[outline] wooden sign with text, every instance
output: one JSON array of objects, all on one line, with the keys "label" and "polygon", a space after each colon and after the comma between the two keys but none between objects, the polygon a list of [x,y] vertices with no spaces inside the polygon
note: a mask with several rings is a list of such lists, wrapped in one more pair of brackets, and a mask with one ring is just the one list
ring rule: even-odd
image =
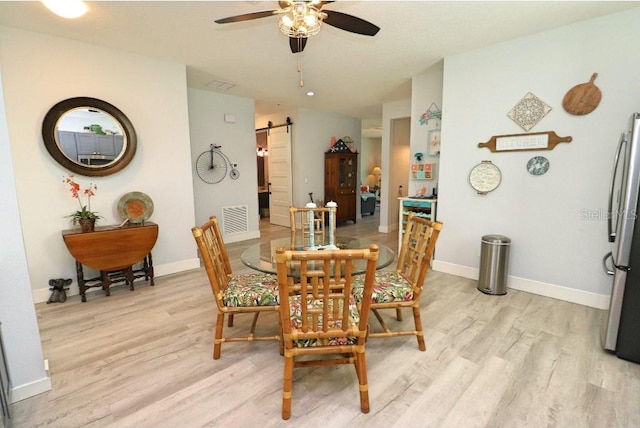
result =
[{"label": "wooden sign with text", "polygon": [[479,148],[485,147],[494,152],[521,151],[544,150],[553,150],[557,144],[565,142],[569,143],[573,140],[571,136],[564,137],[560,137],[553,131],[535,133],[517,134],[494,136],[487,142],[478,144]]}]

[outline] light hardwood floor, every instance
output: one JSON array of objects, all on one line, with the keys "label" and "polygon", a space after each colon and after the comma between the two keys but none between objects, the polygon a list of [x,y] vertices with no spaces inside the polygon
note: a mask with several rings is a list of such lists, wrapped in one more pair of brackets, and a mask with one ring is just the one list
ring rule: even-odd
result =
[{"label": "light hardwood floor", "polygon": [[[75,295],[64,303],[36,305],[45,356],[49,361],[53,390],[12,405],[14,427],[330,427],[640,427],[640,367],[602,351],[598,339],[605,312],[511,289],[506,296],[488,296],[476,290],[476,281],[432,271],[428,275],[421,304],[427,351],[419,352],[415,338],[371,339],[367,344],[367,355],[371,413],[360,413],[356,376],[351,366],[296,369],[294,377],[292,417],[288,422],[281,419],[282,362],[276,342],[223,344],[221,360],[212,360],[212,336],[215,319],[211,292],[205,273],[200,269],[156,279],[155,288],[141,281],[133,292],[122,286],[113,288],[110,298],[100,292],[90,293],[85,304]],[[342,235],[377,236],[380,242],[397,248],[397,234],[377,234],[377,214],[337,230]],[[238,259],[242,250],[255,241],[228,244],[235,273],[250,272]],[[261,315],[259,330],[277,332],[276,314]],[[288,229],[264,225],[262,240],[288,235]],[[249,320],[238,317],[234,329],[247,328]],[[404,323],[413,322],[407,312]]]}]

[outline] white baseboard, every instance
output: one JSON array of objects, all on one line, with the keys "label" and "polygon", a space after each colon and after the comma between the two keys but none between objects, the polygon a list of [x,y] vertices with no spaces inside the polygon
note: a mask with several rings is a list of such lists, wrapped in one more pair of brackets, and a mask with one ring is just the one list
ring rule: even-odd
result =
[{"label": "white baseboard", "polygon": [[[197,258],[188,259],[166,264],[154,265],[154,277],[159,277],[172,274],[199,268],[200,266],[200,260]],[[51,293],[48,287],[33,290],[32,294],[34,303],[43,303],[48,301]],[[79,289],[76,278],[72,278],[74,279],[67,292],[67,296],[79,295]],[[102,290],[98,287],[89,289],[85,292],[90,293],[100,291]]]},{"label": "white baseboard", "polygon": [[11,389],[11,402],[14,403],[34,396],[48,391],[52,389],[52,385],[50,377],[45,377],[27,384],[16,386]]},{"label": "white baseboard", "polygon": [[236,242],[244,241],[252,239],[260,238],[260,231],[258,230],[256,231],[227,235],[223,236],[225,244]]},{"label": "white baseboard", "polygon": [[172,274],[190,270],[200,268],[200,259],[196,257],[197,258],[188,259],[166,264],[154,265],[154,277],[159,277]]},{"label": "white baseboard", "polygon": [[390,233],[398,230],[398,225],[396,224],[391,224],[393,225],[389,225],[385,226],[381,225],[378,227],[378,232],[383,233]]},{"label": "white baseboard", "polygon": [[[556,299],[579,304],[599,309],[609,309],[610,296],[570,288],[558,285],[512,276],[507,276],[507,288],[523,291]],[[440,261],[434,260],[432,266],[433,270],[467,278],[477,280],[479,276],[479,269]]]}]

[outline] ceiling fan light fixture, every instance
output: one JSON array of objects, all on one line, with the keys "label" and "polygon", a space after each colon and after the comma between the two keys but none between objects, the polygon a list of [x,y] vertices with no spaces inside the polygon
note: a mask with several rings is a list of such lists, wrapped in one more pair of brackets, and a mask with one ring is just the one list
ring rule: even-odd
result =
[{"label": "ceiling fan light fixture", "polygon": [[298,38],[306,38],[318,34],[321,28],[322,22],[325,16],[314,4],[305,2],[293,2],[290,7],[284,10],[279,19],[279,27],[282,33],[289,37]]},{"label": "ceiling fan light fixture", "polygon": [[307,13],[307,5],[303,2],[294,2],[292,6],[292,11],[294,15],[295,16],[299,16],[303,15]]},{"label": "ceiling fan light fixture", "polygon": [[305,15],[303,19],[305,23],[308,27],[311,27],[315,25],[317,21],[317,17],[314,15]]},{"label": "ceiling fan light fixture", "polygon": [[284,15],[280,17],[280,23],[281,29],[283,26],[287,28],[291,28],[293,24],[293,22],[292,18],[288,15]]}]

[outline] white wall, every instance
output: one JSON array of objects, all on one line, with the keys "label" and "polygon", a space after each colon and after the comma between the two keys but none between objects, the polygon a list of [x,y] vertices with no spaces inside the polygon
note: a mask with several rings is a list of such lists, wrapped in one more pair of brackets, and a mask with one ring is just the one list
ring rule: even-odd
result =
[{"label": "white wall", "polygon": [[390,129],[390,140],[392,149],[389,160],[390,168],[389,185],[389,191],[396,196],[389,199],[389,218],[391,223],[395,222],[399,226],[399,202],[397,198],[400,196],[408,196],[409,180],[409,176],[411,157],[410,137],[411,121],[409,117],[392,119]]},{"label": "white wall", "polygon": [[[477,278],[481,237],[486,234],[504,234],[512,239],[508,286],[601,308],[607,307],[611,280],[602,272],[601,259],[611,249],[606,239],[606,210],[610,172],[617,141],[631,113],[640,110],[640,56],[635,45],[640,37],[640,9],[634,9],[446,58],[444,72],[442,140],[438,218],[444,222],[436,254],[435,269]],[[530,132],[554,131],[560,136],[572,136],[573,142],[560,144],[552,151],[492,153],[476,146],[496,135],[525,133],[505,114],[530,90],[553,108]],[[602,91],[602,101],[596,110],[585,116],[569,115],[562,107],[562,98],[574,85],[588,81],[593,72],[599,72],[596,84]],[[482,160],[490,160],[502,170],[502,183],[495,191],[483,196],[476,194],[469,185],[468,176],[471,169]],[[550,170],[543,176],[531,176],[524,167],[533,155],[543,155],[550,160]]]},{"label": "white wall", "polygon": [[[221,145],[222,152],[229,157],[230,161],[236,164],[240,175],[236,181],[227,176],[217,184],[207,184],[199,178],[194,170],[192,176],[194,193],[196,224],[204,224],[212,214],[217,216],[223,227],[223,207],[244,205],[248,205],[248,231],[224,235],[225,242],[229,243],[259,237],[259,219],[257,185],[256,146],[255,123],[255,109],[253,100],[204,90],[188,89],[190,135],[191,139],[191,164],[194,165],[199,155],[203,152],[209,150],[210,144]],[[234,116],[235,123],[225,122],[225,114]]]},{"label": "white wall", "polygon": [[[411,117],[411,99],[406,99],[383,104],[382,135],[382,147],[381,151],[382,161],[382,178],[381,189],[380,222],[379,231],[382,233],[389,233],[398,229],[398,206],[397,193],[399,184],[403,184],[405,190],[409,175],[407,170],[394,170],[394,165],[392,162],[394,155],[393,151],[397,149],[393,144],[392,135],[392,124],[395,119],[399,119]],[[409,145],[403,146],[405,160],[406,164],[410,155]]]},{"label": "white wall", "polygon": [[[72,199],[61,178],[68,173],[53,160],[44,147],[41,135],[41,124],[49,108],[63,99],[80,96],[88,96],[105,100],[122,110],[132,122],[138,136],[138,149],[133,161],[122,171],[106,177],[76,177],[83,187],[92,182],[97,183],[97,194],[92,200],[92,208],[103,217],[99,224],[119,224],[121,220],[117,212],[117,204],[120,197],[130,191],[140,191],[149,195],[155,204],[151,220],[160,225],[159,238],[153,251],[156,276],[199,266],[190,230],[194,222],[194,208],[189,137],[185,65],[168,63],[100,47],[32,33],[0,27],[1,59],[9,133],[30,279],[37,302],[48,299],[48,279],[58,277],[74,278],[71,294],[77,293],[74,262],[62,241],[61,230],[72,227],[65,216],[77,209],[77,201]],[[105,59],[118,66],[105,67]]]},{"label": "white wall", "polygon": [[27,262],[22,233],[22,226],[18,209],[16,186],[8,134],[2,84],[0,86],[0,195],[0,210],[2,221],[0,221],[0,234],[2,241],[0,248],[0,320],[4,346],[7,354],[7,362],[13,387],[12,400],[16,401],[51,389],[51,382],[44,369],[43,355],[35,310],[33,303]]},{"label": "white wall", "polygon": [[415,153],[423,153],[422,162],[434,164],[434,178],[431,180],[419,180],[409,179],[409,188],[407,194],[408,196],[415,195],[421,186],[426,186],[428,190],[427,194],[432,194],[433,188],[437,186],[439,169],[439,156],[429,156],[428,137],[430,131],[441,127],[441,120],[432,119],[425,123],[420,122],[420,117],[431,108],[433,103],[442,110],[443,62],[439,62],[423,74],[412,78],[412,88],[411,109],[412,113],[411,128],[411,162],[416,163]]}]

